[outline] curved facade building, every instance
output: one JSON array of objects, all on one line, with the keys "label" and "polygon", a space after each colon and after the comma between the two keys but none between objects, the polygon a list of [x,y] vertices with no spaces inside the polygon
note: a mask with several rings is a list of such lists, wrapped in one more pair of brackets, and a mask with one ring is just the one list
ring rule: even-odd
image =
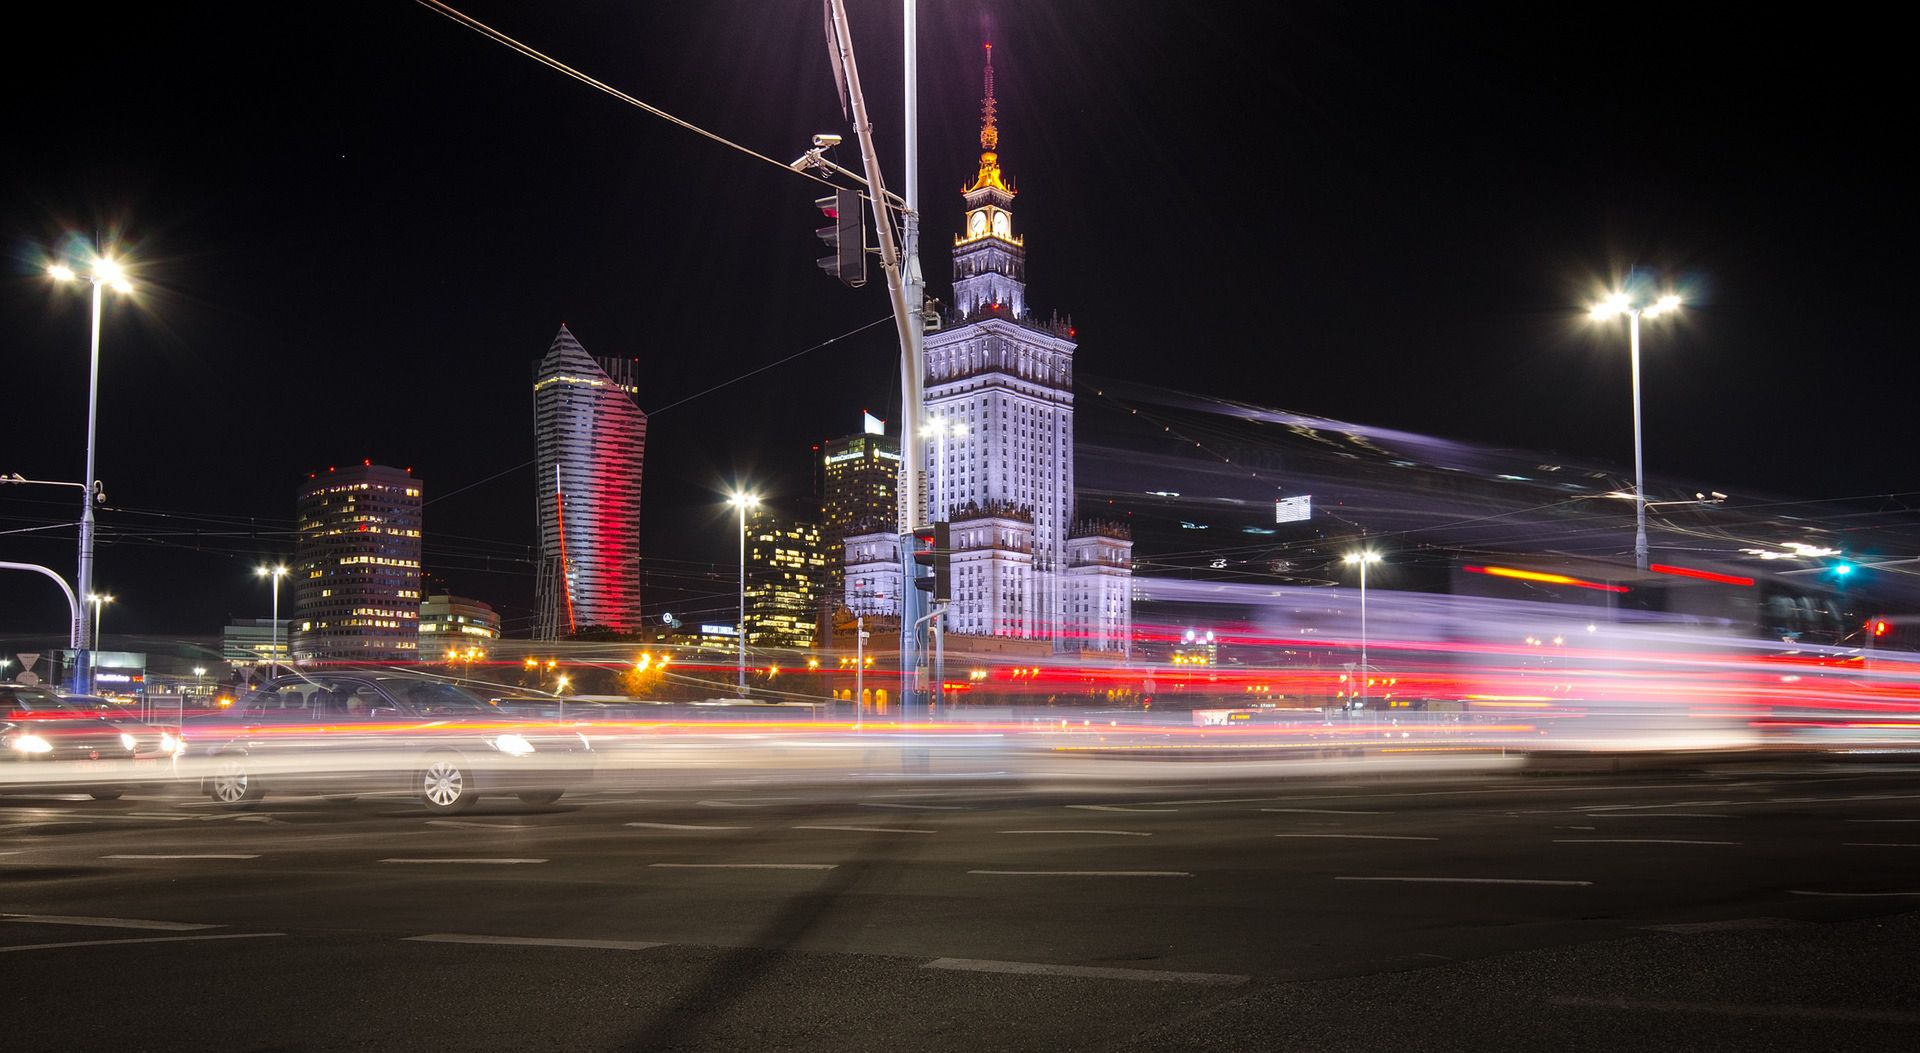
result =
[{"label": "curved facade building", "polygon": [[291,653],[295,662],[411,662],[417,659],[421,568],[422,482],[403,469],[365,464],[314,475],[301,490],[297,507],[298,535],[292,585],[297,614],[292,623]]},{"label": "curved facade building", "polygon": [[637,361],[591,357],[564,324],[536,368],[534,390],[537,454],[536,497],[542,556],[536,586],[539,617],[536,637],[554,640],[593,625],[630,633],[640,628],[639,526],[647,417],[637,404]]}]

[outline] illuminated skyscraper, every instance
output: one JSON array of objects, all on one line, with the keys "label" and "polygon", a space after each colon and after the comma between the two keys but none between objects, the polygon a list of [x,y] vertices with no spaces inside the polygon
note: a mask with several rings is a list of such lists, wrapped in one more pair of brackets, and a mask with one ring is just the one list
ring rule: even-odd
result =
[{"label": "illuminated skyscraper", "polygon": [[339,661],[410,662],[417,658],[421,567],[422,483],[407,470],[365,464],[316,474],[302,487],[297,504],[297,535],[293,579],[296,615],[292,622],[291,652],[296,663]]},{"label": "illuminated skyscraper", "polygon": [[639,539],[642,476],[647,419],[637,402],[638,361],[590,357],[564,324],[535,371],[536,489],[541,555],[536,587],[538,614],[536,637],[551,640],[594,625],[628,633],[641,629]]},{"label": "illuminated skyscraper", "polygon": [[988,44],[978,173],[963,193],[966,220],[953,246],[953,319],[925,338],[927,520],[951,522],[953,599],[946,621],[948,633],[1049,640],[1057,650],[1125,652],[1131,632],[1131,540],[1123,526],[1075,522],[1073,399],[1075,329],[1058,318],[1039,322],[1030,315],[1025,291],[1025,240],[1014,232],[1010,208],[1017,191],[1000,168],[991,51]]},{"label": "illuminated skyscraper", "polygon": [[763,508],[748,520],[746,543],[746,630],[749,647],[808,648],[814,644],[818,607],[828,579],[827,563],[822,552],[821,531],[817,522],[789,520]]},{"label": "illuminated skyscraper", "polygon": [[829,570],[829,596],[843,597],[846,571],[845,542],[848,536],[875,530],[897,530],[900,447],[898,439],[884,434],[883,423],[868,415],[864,432],[828,441],[822,455],[822,543]]}]

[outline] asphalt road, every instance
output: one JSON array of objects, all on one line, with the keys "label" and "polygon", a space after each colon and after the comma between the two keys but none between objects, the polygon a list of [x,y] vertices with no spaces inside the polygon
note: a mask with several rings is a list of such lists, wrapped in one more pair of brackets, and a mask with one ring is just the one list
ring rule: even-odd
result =
[{"label": "asphalt road", "polygon": [[590,792],[544,808],[493,802],[453,819],[433,819],[401,800],[269,798],[247,814],[168,794],[120,799],[0,797],[0,1010],[9,1048],[210,1050],[435,1049],[1173,1049],[1908,1048],[1920,1015],[1920,971],[1911,954],[1920,899],[1920,770],[1883,764],[1752,764],[1673,772],[1535,775],[1219,777],[1205,764],[1161,765],[1158,780],[924,775],[837,783],[727,772],[679,772],[671,786]]}]

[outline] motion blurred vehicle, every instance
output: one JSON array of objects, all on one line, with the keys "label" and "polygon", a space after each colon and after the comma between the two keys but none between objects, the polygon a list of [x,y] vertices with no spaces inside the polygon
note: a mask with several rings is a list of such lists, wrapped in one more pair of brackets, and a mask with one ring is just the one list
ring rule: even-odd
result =
[{"label": "motion blurred vehicle", "polygon": [[0,684],[0,793],[86,793],[99,800],[114,800],[130,789],[168,782],[174,777],[174,759],[186,746],[178,728],[152,725],[128,718],[119,706],[100,698],[62,694],[49,688]]},{"label": "motion blurred vehicle", "polygon": [[269,681],[195,735],[210,744],[193,755],[190,774],[213,801],[232,810],[248,808],[269,792],[346,797],[367,793],[412,795],[436,815],[465,811],[482,795],[512,795],[529,804],[547,804],[592,780],[593,754],[588,738],[556,723],[503,713],[486,699],[456,684],[387,672],[327,673],[286,675]]}]

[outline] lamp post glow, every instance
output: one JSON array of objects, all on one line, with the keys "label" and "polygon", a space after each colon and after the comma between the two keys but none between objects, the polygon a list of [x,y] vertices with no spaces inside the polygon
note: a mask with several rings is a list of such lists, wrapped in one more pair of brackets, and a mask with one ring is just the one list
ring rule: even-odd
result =
[{"label": "lamp post glow", "polygon": [[[124,295],[134,290],[120,264],[102,255],[93,261],[90,272],[84,278],[92,287],[90,339],[90,363],[83,510],[79,528],[77,590],[83,596],[91,596],[94,558],[94,507],[99,489],[95,474],[95,445],[102,308],[104,288],[110,287]],[[84,618],[79,618],[72,630],[72,645],[76,653],[75,688],[91,682],[90,640]],[[84,279],[70,267],[58,263],[48,266],[48,274],[55,282],[68,283]]]},{"label": "lamp post glow", "polygon": [[1644,572],[1650,566],[1646,526],[1646,499],[1643,468],[1639,353],[1641,317],[1652,319],[1676,312],[1683,303],[1677,294],[1666,293],[1649,305],[1635,304],[1626,292],[1614,292],[1590,309],[1590,317],[1596,321],[1609,321],[1624,314],[1629,320],[1634,444],[1636,525],[1635,556],[1637,567]]},{"label": "lamp post glow", "polygon": [[1350,696],[1350,702],[1354,697],[1360,701],[1352,708],[1364,708],[1368,681],[1368,636],[1366,603],[1367,567],[1371,564],[1380,562],[1381,556],[1370,549],[1347,554],[1342,561],[1347,564],[1357,564],[1360,569],[1360,660],[1357,681],[1358,685]]},{"label": "lamp post glow", "polygon": [[746,650],[747,638],[745,622],[746,576],[746,531],[748,510],[759,505],[759,499],[754,495],[737,490],[729,497],[729,503],[739,511],[739,616],[738,629],[737,689],[743,698],[746,694]]},{"label": "lamp post glow", "polygon": [[278,641],[279,637],[278,596],[280,579],[289,573],[289,569],[284,565],[262,566],[256,568],[256,576],[271,578],[273,599],[272,614],[272,634],[270,638],[270,679],[277,675]]}]

